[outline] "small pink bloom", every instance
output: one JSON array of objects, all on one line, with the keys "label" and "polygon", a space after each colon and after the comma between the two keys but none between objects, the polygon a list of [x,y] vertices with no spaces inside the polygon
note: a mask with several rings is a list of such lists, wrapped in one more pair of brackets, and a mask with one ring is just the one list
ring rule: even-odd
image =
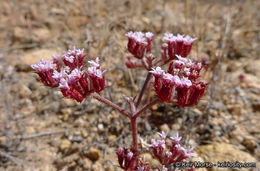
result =
[{"label": "small pink bloom", "polygon": [[142,59],[146,53],[150,52],[151,48],[151,43],[153,35],[153,34],[149,32],[145,34],[141,32],[133,32],[131,31],[126,34],[126,35],[128,38],[128,43],[127,48],[128,46],[128,51],[133,54],[136,58]]}]

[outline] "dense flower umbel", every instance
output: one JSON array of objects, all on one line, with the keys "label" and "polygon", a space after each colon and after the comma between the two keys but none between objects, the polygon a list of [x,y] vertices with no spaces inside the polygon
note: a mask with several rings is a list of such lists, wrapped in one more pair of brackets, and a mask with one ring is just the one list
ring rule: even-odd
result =
[{"label": "dense flower umbel", "polygon": [[197,79],[203,66],[199,61],[195,63],[190,60],[177,55],[175,56],[179,59],[170,63],[167,73],[159,67],[150,71],[154,77],[154,85],[155,91],[159,98],[162,102],[166,102],[175,103],[181,106],[189,106],[193,105],[204,95],[207,84],[203,81],[197,82]]},{"label": "dense flower umbel", "polygon": [[165,33],[163,39],[166,43],[163,44],[161,48],[162,52],[162,56],[163,60],[167,59],[176,59],[176,55],[180,55],[183,57],[187,57],[191,50],[193,42],[197,39],[196,38],[192,38],[189,36],[188,35],[184,37],[184,36],[179,34],[176,36],[173,35],[173,34]]},{"label": "dense flower umbel", "polygon": [[84,50],[76,49],[75,47],[71,50],[69,50],[62,55],[61,58],[65,66],[62,70],[60,65],[58,56],[53,56],[53,61],[46,61],[42,59],[38,64],[30,65],[36,72],[40,77],[41,81],[43,82],[45,86],[55,87],[59,87],[64,96],[65,97],[74,99],[80,102],[88,95],[92,92],[99,92],[103,90],[105,86],[105,82],[104,71],[101,71],[98,57],[95,61],[88,61],[91,66],[86,69],[84,67],[84,59],[85,55],[83,54]]},{"label": "dense flower umbel", "polygon": [[134,152],[130,151],[126,148],[124,148],[120,147],[118,150],[117,154],[118,158],[118,160],[119,164],[122,169],[127,170],[130,168],[132,168],[135,163],[136,157],[136,155],[134,155]]},{"label": "dense flower umbel", "polygon": [[171,137],[171,143],[169,144],[166,143],[166,138],[167,136],[168,135],[163,132],[161,133],[159,133],[161,139],[159,140],[152,139],[151,142],[152,144],[148,146],[151,148],[154,155],[159,161],[162,165],[167,167],[174,163],[183,161],[185,159],[191,158],[196,156],[196,154],[195,153],[191,153],[192,151],[192,149],[187,149],[183,148],[180,144],[181,137],[178,136],[178,135],[175,137]]},{"label": "dense flower umbel", "polygon": [[145,33],[139,32],[133,32],[131,31],[126,34],[126,35],[128,38],[128,43],[127,47],[129,52],[135,56],[137,58],[142,59],[147,52],[148,54],[151,50],[151,44],[153,36],[154,35],[150,32]]}]

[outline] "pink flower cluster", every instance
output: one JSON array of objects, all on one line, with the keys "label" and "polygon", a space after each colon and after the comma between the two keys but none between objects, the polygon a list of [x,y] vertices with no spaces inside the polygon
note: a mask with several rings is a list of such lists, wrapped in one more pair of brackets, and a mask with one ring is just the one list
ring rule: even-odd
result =
[{"label": "pink flower cluster", "polygon": [[149,72],[152,73],[154,77],[154,84],[155,91],[161,101],[164,102],[175,103],[181,106],[192,106],[204,95],[207,84],[204,81],[196,82],[202,68],[202,64],[200,62],[194,63],[192,61],[177,55],[178,60],[172,61],[169,66],[167,73],[159,67],[158,67]]},{"label": "pink flower cluster", "polygon": [[197,39],[196,38],[192,38],[189,36],[188,35],[184,37],[184,36],[179,34],[176,36],[170,33],[166,33],[163,38],[163,39],[165,42],[161,47],[162,54],[162,58],[165,59],[176,59],[176,55],[180,55],[184,57],[187,57],[191,50],[193,42]]},{"label": "pink flower cluster", "polygon": [[[120,167],[124,170],[129,171],[133,169],[133,170],[138,171],[149,171],[151,170],[151,166],[141,158],[137,158],[138,156],[133,150],[129,150],[126,148],[119,147],[118,152],[117,151],[118,160]],[[157,171],[167,171],[167,167],[166,169],[164,165],[162,168],[157,168]]]},{"label": "pink flower cluster", "polygon": [[137,58],[142,59],[147,52],[148,54],[151,50],[151,44],[153,36],[153,33],[149,32],[145,33],[139,32],[133,32],[131,31],[126,34],[126,35],[128,38],[128,43],[127,48],[128,46],[128,51],[132,54]]},{"label": "pink flower cluster", "polygon": [[169,144],[166,143],[167,133],[166,135],[163,131],[162,133],[159,133],[161,139],[159,140],[152,139],[151,142],[152,144],[148,146],[151,148],[154,155],[160,162],[162,165],[167,167],[174,163],[183,161],[185,159],[191,158],[197,156],[195,153],[191,153],[192,151],[192,149],[187,149],[183,148],[180,144],[181,137],[178,136],[178,135],[175,137],[171,137],[171,143]]},{"label": "pink flower cluster", "polygon": [[99,92],[103,90],[105,86],[105,82],[104,71],[101,70],[98,57],[95,61],[87,61],[91,66],[86,69],[84,67],[84,59],[85,55],[83,54],[84,50],[76,49],[75,47],[71,50],[69,50],[62,55],[61,58],[65,66],[62,70],[59,60],[59,57],[54,55],[53,57],[53,61],[46,61],[42,59],[38,64],[34,64],[30,66],[36,71],[36,72],[45,86],[55,87],[59,87],[64,96],[65,97],[74,99],[80,102],[88,95],[92,92]]},{"label": "pink flower cluster", "polygon": [[122,148],[121,146],[118,150],[117,154],[118,158],[118,160],[119,164],[122,169],[127,170],[130,168],[132,168],[135,163],[136,157],[138,155],[134,155],[134,151],[133,153],[130,149],[130,151],[126,148]]}]

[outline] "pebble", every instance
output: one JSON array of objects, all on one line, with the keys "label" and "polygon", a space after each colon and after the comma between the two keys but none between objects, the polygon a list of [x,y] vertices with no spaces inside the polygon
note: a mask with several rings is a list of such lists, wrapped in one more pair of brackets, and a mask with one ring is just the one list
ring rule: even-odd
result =
[{"label": "pebble", "polygon": [[168,125],[166,124],[164,124],[160,126],[160,130],[166,133],[169,133],[170,129]]},{"label": "pebble", "polygon": [[256,149],[256,145],[255,141],[254,141],[250,139],[244,139],[242,143],[249,151],[254,151],[255,147]]},{"label": "pebble", "polygon": [[145,154],[141,154],[141,158],[143,158],[146,163],[147,161],[150,165],[155,167],[160,165],[159,161],[157,159],[153,158],[152,154],[148,153],[143,153]]},{"label": "pebble", "polygon": [[20,27],[15,27],[13,31],[13,35],[12,38],[13,42],[20,42],[18,43],[22,42],[20,43],[30,42],[31,40],[29,33],[24,29],[23,29]]},{"label": "pebble", "polygon": [[109,135],[108,137],[108,141],[109,143],[114,141],[117,137],[114,135]]},{"label": "pebble", "polygon": [[83,168],[86,169],[90,169],[92,164],[91,160],[87,159],[89,158],[84,158],[86,159],[83,159]]},{"label": "pebble", "polygon": [[88,136],[88,132],[86,130],[82,130],[81,133],[82,137],[85,138]]},{"label": "pebble", "polygon": [[99,131],[103,131],[104,129],[104,125],[100,123],[99,125],[98,123],[98,129]]},{"label": "pebble", "polygon": [[104,171],[103,165],[99,162],[95,162],[92,166],[92,171]]},{"label": "pebble", "polygon": [[65,151],[66,151],[70,148],[71,144],[71,142],[67,139],[66,139],[62,141],[59,147],[60,150],[64,152]]},{"label": "pebble", "polygon": [[62,119],[63,121],[67,121],[69,117],[69,115],[70,114],[66,113],[62,115]]},{"label": "pebble", "polygon": [[81,142],[83,139],[81,135],[79,134],[74,134],[70,139],[71,142]]},{"label": "pebble", "polygon": [[93,161],[95,161],[102,157],[102,153],[101,150],[98,149],[94,147],[90,147],[89,149],[85,150],[85,153],[88,158]]},{"label": "pebble", "polygon": [[40,43],[42,43],[46,41],[51,38],[51,33],[48,29],[44,28],[40,28],[38,29],[34,29],[32,33],[32,38],[33,42]]}]

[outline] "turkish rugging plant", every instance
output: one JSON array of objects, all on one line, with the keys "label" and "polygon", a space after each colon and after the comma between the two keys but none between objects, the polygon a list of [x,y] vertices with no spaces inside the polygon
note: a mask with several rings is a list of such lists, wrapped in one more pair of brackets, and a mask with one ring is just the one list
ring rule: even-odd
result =
[{"label": "turkish rugging plant", "polygon": [[[193,61],[187,57],[191,50],[193,43],[196,39],[189,36],[165,34],[163,38],[164,43],[161,46],[161,58],[156,58],[151,52],[151,43],[153,38],[153,34],[149,32],[145,33],[139,32],[130,32],[125,35],[129,38],[127,48],[129,52],[126,56],[126,60],[125,64],[128,68],[132,69],[141,67],[147,71],[147,75],[145,81],[138,94],[134,97],[126,97],[125,100],[129,105],[129,109],[124,109],[98,94],[105,88],[105,71],[102,70],[98,58],[94,61],[88,61],[89,67],[84,62],[85,55],[82,50],[74,48],[65,52],[61,57],[53,55],[53,61],[46,61],[42,59],[39,63],[31,66],[39,76],[45,86],[54,87],[58,87],[62,93],[64,97],[74,99],[78,102],[82,102],[88,95],[111,107],[130,120],[132,133],[132,145],[130,148],[124,147],[120,147],[116,153],[118,157],[119,166],[124,170],[129,171],[135,170],[140,171],[145,171],[154,170],[165,171],[170,168],[174,167],[174,163],[183,161],[196,155],[192,153],[192,149],[186,149],[180,145],[181,136],[167,137],[167,133],[161,132],[159,140],[152,139],[151,144],[145,143],[155,158],[159,161],[161,165],[156,167],[152,167],[140,157],[140,151],[138,143],[137,118],[156,103],[169,103],[176,104],[182,107],[192,106],[197,103],[199,99],[203,96],[207,85],[206,81],[198,81],[201,70],[204,66],[203,62]],[[149,85],[153,86],[156,96],[151,98],[150,88],[147,91]],[[144,94],[147,89],[145,104],[141,105]],[[163,65],[167,70],[162,69]],[[194,168],[190,168],[192,171]]]}]

